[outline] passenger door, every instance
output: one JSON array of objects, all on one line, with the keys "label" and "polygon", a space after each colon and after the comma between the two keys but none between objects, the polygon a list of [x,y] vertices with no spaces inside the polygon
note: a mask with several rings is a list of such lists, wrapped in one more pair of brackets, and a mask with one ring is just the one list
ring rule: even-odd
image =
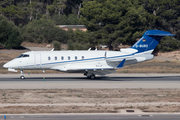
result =
[{"label": "passenger door", "polygon": [[34,56],[35,62],[35,66],[36,68],[40,68],[41,66],[41,54],[39,53],[35,53],[35,58]]}]

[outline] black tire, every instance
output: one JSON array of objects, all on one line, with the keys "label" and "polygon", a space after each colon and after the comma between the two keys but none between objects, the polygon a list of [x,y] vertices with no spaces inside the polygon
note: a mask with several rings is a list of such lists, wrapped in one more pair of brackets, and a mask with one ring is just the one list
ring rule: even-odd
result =
[{"label": "black tire", "polygon": [[90,75],[90,79],[95,79],[95,75],[93,74],[94,75]]},{"label": "black tire", "polygon": [[23,80],[24,79],[26,78],[22,75],[22,76],[19,78]]}]

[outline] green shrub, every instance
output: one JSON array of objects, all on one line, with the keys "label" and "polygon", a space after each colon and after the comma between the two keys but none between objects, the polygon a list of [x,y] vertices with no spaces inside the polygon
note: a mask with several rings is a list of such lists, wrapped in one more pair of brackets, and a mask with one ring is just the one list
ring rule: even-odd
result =
[{"label": "green shrub", "polygon": [[172,51],[178,49],[180,47],[180,43],[177,39],[170,37],[164,37],[161,41],[159,45],[158,43],[158,48],[159,50],[164,52],[167,51]]},{"label": "green shrub", "polygon": [[61,50],[61,46],[60,48],[61,45],[60,42],[56,41],[53,41],[53,44],[54,50]]},{"label": "green shrub", "polygon": [[72,40],[68,40],[67,46],[68,44],[68,50],[74,50],[74,45]]},{"label": "green shrub", "polygon": [[22,42],[22,38],[21,35],[20,30],[13,22],[7,21],[7,19],[2,17],[1,15],[0,17],[0,43],[4,45],[4,47],[10,49],[15,48],[19,48]]}]

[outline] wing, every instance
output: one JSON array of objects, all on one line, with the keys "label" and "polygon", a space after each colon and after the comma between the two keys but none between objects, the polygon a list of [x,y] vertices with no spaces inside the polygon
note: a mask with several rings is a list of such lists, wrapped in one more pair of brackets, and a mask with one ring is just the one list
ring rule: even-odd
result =
[{"label": "wing", "polygon": [[67,64],[63,66],[61,65],[62,66],[57,66],[50,69],[60,71],[66,72],[75,73],[84,73],[86,72],[95,74],[100,75],[110,74],[114,72],[116,72],[114,71],[118,68],[122,68],[123,67],[126,60],[127,59],[123,59],[118,65],[114,67],[115,66],[110,66],[106,63],[107,64],[103,64],[103,66],[99,65],[91,65],[75,64]]}]

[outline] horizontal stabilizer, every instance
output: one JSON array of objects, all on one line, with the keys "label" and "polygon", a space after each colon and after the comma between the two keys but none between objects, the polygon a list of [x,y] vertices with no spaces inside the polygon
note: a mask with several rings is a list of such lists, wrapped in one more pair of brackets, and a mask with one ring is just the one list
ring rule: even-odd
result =
[{"label": "horizontal stabilizer", "polygon": [[118,64],[117,68],[122,68],[124,65],[126,59],[123,59],[119,65]]},{"label": "horizontal stabilizer", "polygon": [[149,36],[174,36],[176,35],[172,34],[169,32],[157,30],[148,30],[148,32],[147,30],[145,34]]}]

